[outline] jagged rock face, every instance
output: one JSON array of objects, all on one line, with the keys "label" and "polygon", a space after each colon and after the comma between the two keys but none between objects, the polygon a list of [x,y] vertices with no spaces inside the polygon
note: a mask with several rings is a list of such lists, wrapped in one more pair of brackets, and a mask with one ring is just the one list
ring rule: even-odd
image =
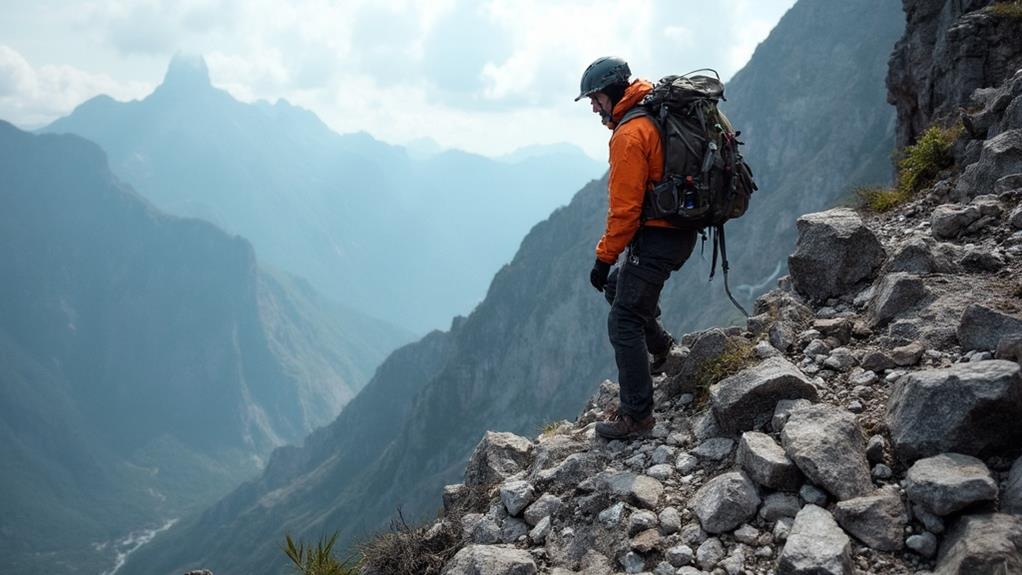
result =
[{"label": "jagged rock face", "polygon": [[525,438],[507,432],[487,432],[471,456],[465,470],[465,484],[471,486],[482,486],[499,482],[527,468],[531,462],[533,446],[532,442]]},{"label": "jagged rock face", "polygon": [[1022,573],[1022,517],[996,513],[984,515],[968,516],[961,518],[946,536],[940,550],[935,575],[964,575],[986,573]]},{"label": "jagged rock face", "polygon": [[888,420],[894,452],[900,460],[907,462],[945,452],[981,455],[1019,445],[1022,440],[1022,428],[1017,424],[1022,418],[1022,381],[1019,364],[1000,360],[994,360],[975,363],[959,364],[949,368],[912,372],[898,380],[888,402]]},{"label": "jagged rock face", "polygon": [[876,237],[863,223],[860,217],[852,210],[845,208],[838,208],[823,212],[805,215],[797,219],[799,237],[795,252],[789,258],[789,268],[795,289],[815,302],[822,302],[830,298],[847,294],[856,286],[873,278],[886,258],[885,250]]},{"label": "jagged rock face", "polygon": [[1017,32],[1017,20],[998,17],[983,8],[991,4],[991,0],[903,0],[907,20],[906,33],[898,42],[891,56],[887,78],[888,101],[896,107],[898,116],[897,143],[899,147],[913,143],[916,137],[936,119],[952,115],[960,106],[967,105],[974,90],[998,85],[1022,66],[1022,37]]}]

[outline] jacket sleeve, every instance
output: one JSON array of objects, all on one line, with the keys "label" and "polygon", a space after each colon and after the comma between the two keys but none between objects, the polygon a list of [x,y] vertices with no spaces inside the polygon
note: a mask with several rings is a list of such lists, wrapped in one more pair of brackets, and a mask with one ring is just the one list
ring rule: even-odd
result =
[{"label": "jacket sleeve", "polygon": [[613,264],[631,241],[639,226],[649,167],[648,153],[641,139],[631,130],[622,129],[611,138],[610,147],[610,169],[608,189],[609,206],[605,231],[596,248],[596,255],[599,260]]}]

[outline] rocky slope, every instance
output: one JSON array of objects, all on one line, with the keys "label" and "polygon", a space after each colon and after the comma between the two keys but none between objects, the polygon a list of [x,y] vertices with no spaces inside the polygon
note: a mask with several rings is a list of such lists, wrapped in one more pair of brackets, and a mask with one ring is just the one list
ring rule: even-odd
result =
[{"label": "rocky slope", "polygon": [[[963,122],[969,127],[955,145],[960,161],[909,202],[882,216],[840,208],[799,217],[797,246],[789,259],[790,275],[757,300],[756,313],[743,328],[711,329],[687,335],[673,352],[674,364],[656,382],[658,425],[648,438],[628,443],[603,441],[594,435],[593,423],[613,406],[617,386],[608,380],[575,421],[549,429],[533,440],[505,433],[486,433],[470,460],[461,483],[444,488],[447,517],[407,536],[425,541],[455,533],[444,575],[555,573],[559,575],[629,573],[683,574],[796,573],[1022,573],[1022,332],[1022,116],[1022,73],[1019,69],[970,94]],[[976,8],[945,23],[952,28],[984,20],[989,12]],[[892,71],[892,77],[924,77],[924,69]],[[910,22],[907,39],[916,34],[911,19],[918,3],[906,1]],[[950,1],[932,14],[947,14],[963,3]],[[933,110],[959,110],[933,100]],[[892,93],[905,88],[892,81]]]},{"label": "rocky slope", "polygon": [[385,349],[405,334],[363,315],[327,302],[298,279],[259,269],[251,245],[204,222],[165,215],[112,176],[100,147],[76,136],[32,135],[0,121],[0,397],[0,456],[6,463],[0,478],[0,552],[4,573],[100,572],[112,566],[117,541],[208,504],[257,472],[274,447],[298,441],[311,430],[332,420],[368,379]]}]

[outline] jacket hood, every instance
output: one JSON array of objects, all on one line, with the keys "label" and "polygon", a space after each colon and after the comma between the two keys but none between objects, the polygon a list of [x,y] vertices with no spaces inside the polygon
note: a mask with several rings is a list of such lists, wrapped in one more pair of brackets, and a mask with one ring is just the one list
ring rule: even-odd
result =
[{"label": "jacket hood", "polygon": [[649,81],[638,79],[632,82],[626,89],[620,101],[614,107],[612,113],[612,121],[615,125],[625,114],[629,110],[634,106],[654,88]]}]

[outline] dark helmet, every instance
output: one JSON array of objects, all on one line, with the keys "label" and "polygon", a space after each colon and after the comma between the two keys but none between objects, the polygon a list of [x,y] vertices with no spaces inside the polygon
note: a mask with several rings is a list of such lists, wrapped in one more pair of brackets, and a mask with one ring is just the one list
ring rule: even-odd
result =
[{"label": "dark helmet", "polygon": [[625,60],[615,57],[601,57],[588,66],[582,76],[579,96],[575,98],[575,102],[615,84],[627,84],[631,74],[628,64]]}]

